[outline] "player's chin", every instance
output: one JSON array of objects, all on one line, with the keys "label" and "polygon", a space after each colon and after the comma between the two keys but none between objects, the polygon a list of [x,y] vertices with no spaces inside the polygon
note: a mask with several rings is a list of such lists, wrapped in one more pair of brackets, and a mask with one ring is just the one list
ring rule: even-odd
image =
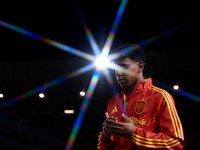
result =
[{"label": "player's chin", "polygon": [[120,85],[122,88],[126,88],[128,85],[125,83],[120,83]]}]

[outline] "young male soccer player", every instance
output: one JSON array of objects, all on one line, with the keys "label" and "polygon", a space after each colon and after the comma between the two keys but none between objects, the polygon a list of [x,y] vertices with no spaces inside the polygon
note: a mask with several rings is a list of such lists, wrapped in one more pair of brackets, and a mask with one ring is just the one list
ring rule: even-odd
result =
[{"label": "young male soccer player", "polygon": [[99,133],[98,139],[98,143],[97,148],[100,150],[127,150],[134,149],[138,150],[149,149],[184,149],[184,136],[181,122],[177,113],[174,100],[172,96],[166,91],[162,89],[152,85],[152,81],[149,77],[146,81],[143,76],[143,71],[145,64],[145,55],[141,47],[135,44],[125,44],[114,51],[114,53],[118,54],[120,57],[112,61],[116,64],[127,69],[132,73],[128,74],[125,74],[119,70],[115,70],[116,78],[118,82],[122,88],[122,91],[110,99],[107,106],[107,111],[105,114],[105,120],[102,126],[102,132]]}]

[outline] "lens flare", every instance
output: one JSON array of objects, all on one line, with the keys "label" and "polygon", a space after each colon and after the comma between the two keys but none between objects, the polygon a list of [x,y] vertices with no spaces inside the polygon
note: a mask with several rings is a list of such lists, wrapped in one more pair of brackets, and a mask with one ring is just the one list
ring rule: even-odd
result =
[{"label": "lens flare", "polygon": [[102,55],[107,56],[108,56],[109,52],[115,36],[116,32],[122,17],[125,10],[126,6],[128,2],[128,0],[121,0],[121,2],[116,15],[110,31],[107,39],[102,52]]},{"label": "lens flare", "polygon": [[99,68],[100,70],[108,67],[110,64],[111,63],[110,60],[103,55],[100,55],[100,56],[96,58],[95,64],[98,70]]},{"label": "lens flare", "polygon": [[[164,36],[166,36],[178,30],[179,29],[180,29],[188,25],[189,25],[195,21],[190,21],[188,22],[187,22],[181,25],[175,27],[169,30],[167,30],[163,32],[159,35],[152,37],[146,40],[139,43],[137,44],[141,47],[142,47],[155,41]],[[110,55],[110,59],[111,61],[115,59],[117,59],[122,55],[124,51],[130,52],[135,50],[137,47],[135,46],[130,46],[130,47],[125,49],[120,52],[117,52]]]},{"label": "lens flare", "polygon": [[66,145],[65,150],[71,150],[75,141],[77,135],[83,120],[85,114],[89,105],[91,99],[95,89],[100,77],[100,72],[97,71],[94,73],[89,86],[84,99],[80,109],[78,115],[74,124],[71,132],[67,142]]},{"label": "lens flare", "polygon": [[95,59],[95,57],[91,55],[76,49],[61,43],[55,41],[39,35],[32,32],[19,27],[11,24],[4,21],[0,20],[0,25],[9,29],[17,32],[30,37],[37,40],[42,41],[50,45],[67,52],[78,56],[89,60],[92,61],[96,60]]},{"label": "lens flare", "polygon": [[112,61],[119,58],[120,57],[125,53],[130,53],[132,51],[136,50],[138,46],[137,45],[133,45],[129,47],[122,50],[118,52],[116,52],[110,55],[109,57],[110,61]]},{"label": "lens flare", "polygon": [[86,35],[88,39],[93,51],[95,55],[95,56],[99,56],[100,54],[100,50],[94,37],[87,24],[78,6],[76,2],[76,0],[73,0],[73,2],[75,6],[77,12],[84,28],[85,29]]},{"label": "lens flare", "polygon": [[[74,4],[76,8],[76,10],[82,23],[86,33],[86,35],[92,48],[95,55],[100,57],[100,50],[94,37],[85,20],[76,2],[76,0],[73,0]],[[117,91],[115,86],[114,85],[113,80],[110,75],[107,69],[104,69],[103,72],[106,78],[106,79],[110,86],[112,91],[113,95],[117,94]],[[111,62],[106,59],[106,62],[105,62],[100,59],[98,60],[96,60],[96,67],[101,66],[100,69],[103,68],[107,67],[109,63]],[[102,63],[106,65],[104,65],[102,67]]]},{"label": "lens flare", "polygon": [[[99,79],[100,74],[96,72],[96,73],[93,74],[93,77],[90,83],[90,85],[88,89],[87,93],[78,115],[74,125],[67,142],[65,150],[71,150],[73,146],[75,140],[81,125],[83,118],[88,106],[93,93],[97,83]],[[120,21],[124,11],[126,5],[128,1],[129,0],[122,0],[113,24],[110,32],[103,50],[101,55],[107,57],[108,54],[111,46],[114,39],[115,34]],[[92,39],[94,42],[94,38],[90,38],[93,36],[88,36],[88,32],[91,31],[86,27],[85,27],[87,35],[91,45],[93,44]],[[96,46],[95,49],[97,46],[96,42],[94,45]],[[93,50],[94,51],[95,51],[94,47]],[[111,83],[111,79],[109,82]],[[91,33],[90,35],[92,35]],[[95,53],[97,53],[96,51]],[[107,76],[108,78],[108,75]],[[85,104],[86,103],[88,104]]]},{"label": "lens flare", "polygon": [[[100,73],[98,68],[93,75],[89,86],[80,110],[77,117],[70,135],[65,148],[67,150],[71,150],[75,141],[77,135],[88,107],[95,89],[100,77]],[[96,57],[76,49],[55,41],[44,37],[24,29],[11,24],[4,21],[0,20],[0,25],[7,28],[12,30],[30,37],[37,40],[42,41],[50,45],[70,53],[89,60],[94,61],[96,60]],[[11,104],[15,102],[39,92],[43,91],[48,88],[54,86],[71,78],[81,74],[95,68],[94,62],[91,64],[81,68],[76,71],[71,73],[64,77],[59,78],[55,80],[30,91],[26,92],[26,93],[0,104],[0,108]],[[105,44],[103,48],[102,55],[107,57],[108,55],[116,34],[116,32],[126,7],[128,0],[121,0],[121,2],[116,15],[110,31]],[[98,46],[96,42],[81,13],[74,0],[78,14],[79,15],[85,30],[86,34],[91,46],[93,51],[96,56],[100,56],[100,51]],[[165,31],[158,35],[141,42],[137,44],[142,47],[164,36],[166,36],[179,29],[191,23],[192,22],[188,22],[188,23],[178,26],[170,30]],[[113,94],[117,93],[116,87],[115,87],[112,79],[107,69],[106,68],[103,72],[108,82],[111,87]],[[200,97],[181,90],[177,90],[178,94],[185,96],[196,101],[200,101]],[[128,74],[131,72],[125,69],[124,68],[114,64],[108,66],[108,68],[121,71]],[[112,59],[121,57],[121,53],[118,53],[111,56]],[[126,50],[134,50],[134,47],[131,48]]]},{"label": "lens flare", "polygon": [[104,71],[103,69],[103,72],[105,76],[108,83],[109,84],[112,91],[113,95],[116,95],[118,93],[117,89],[114,84],[113,80],[108,70],[109,69],[105,69]]},{"label": "lens flare", "polygon": [[139,43],[137,44],[142,47],[153,42],[158,39],[162,37],[167,36],[172,33],[180,29],[193,23],[195,21],[191,20],[193,21],[189,21],[185,23],[175,27],[169,30],[167,30],[163,32],[159,35],[152,37],[146,40]]},{"label": "lens flare", "polygon": [[88,65],[83,67],[65,76],[54,80],[44,85],[38,87],[27,92],[16,97],[1,103],[0,104],[0,108],[10,105],[24,98],[28,97],[45,90],[46,89],[52,87],[61,83],[73,77],[77,76],[90,70],[94,68],[95,67],[94,64],[90,64]]},{"label": "lens flare", "polygon": [[193,94],[180,89],[176,90],[171,86],[168,85],[159,81],[157,81],[153,80],[154,84],[158,86],[173,92],[185,97],[189,98],[190,99],[195,101],[200,102],[200,96],[195,95]]}]

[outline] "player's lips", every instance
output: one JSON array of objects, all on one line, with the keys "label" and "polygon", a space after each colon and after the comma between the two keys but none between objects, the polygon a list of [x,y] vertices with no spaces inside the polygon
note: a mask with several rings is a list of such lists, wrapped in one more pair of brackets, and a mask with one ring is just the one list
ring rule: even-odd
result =
[{"label": "player's lips", "polygon": [[125,79],[118,79],[118,83],[124,83],[125,81]]}]

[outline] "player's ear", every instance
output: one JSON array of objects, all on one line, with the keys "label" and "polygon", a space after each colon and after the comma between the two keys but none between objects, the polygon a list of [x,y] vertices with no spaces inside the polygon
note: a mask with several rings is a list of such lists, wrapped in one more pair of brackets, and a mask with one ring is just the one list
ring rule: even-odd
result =
[{"label": "player's ear", "polygon": [[139,61],[138,64],[138,73],[142,72],[144,69],[145,63],[143,61]]}]

